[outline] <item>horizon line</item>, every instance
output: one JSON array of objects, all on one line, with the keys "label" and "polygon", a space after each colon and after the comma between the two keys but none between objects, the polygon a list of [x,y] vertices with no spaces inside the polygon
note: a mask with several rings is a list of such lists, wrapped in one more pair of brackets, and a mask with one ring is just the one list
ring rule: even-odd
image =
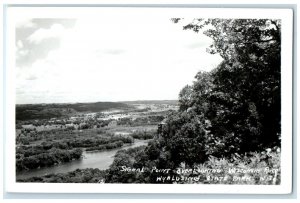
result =
[{"label": "horizon line", "polygon": [[83,102],[51,102],[47,103],[49,102],[35,103],[15,103],[15,105],[33,105],[50,104],[77,104],[84,103],[82,104],[95,103],[101,103],[99,102],[103,103],[107,102],[114,103],[133,102],[150,101],[178,101],[178,99],[142,99],[138,100],[131,100],[115,101],[99,101]]}]

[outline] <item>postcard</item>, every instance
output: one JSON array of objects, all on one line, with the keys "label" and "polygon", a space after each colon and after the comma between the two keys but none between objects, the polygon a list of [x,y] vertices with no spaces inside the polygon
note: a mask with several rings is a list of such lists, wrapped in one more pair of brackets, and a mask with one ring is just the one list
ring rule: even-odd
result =
[{"label": "postcard", "polygon": [[5,118],[6,122],[5,145],[5,183],[8,192],[79,193],[187,193],[254,194],[286,194],[292,191],[292,95],[293,12],[289,9],[172,8],[154,7],[48,6],[11,6],[6,7]]}]

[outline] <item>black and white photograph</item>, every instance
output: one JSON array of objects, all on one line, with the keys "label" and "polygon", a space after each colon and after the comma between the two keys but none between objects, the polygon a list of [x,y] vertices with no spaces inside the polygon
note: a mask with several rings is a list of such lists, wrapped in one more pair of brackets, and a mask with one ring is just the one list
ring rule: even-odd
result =
[{"label": "black and white photograph", "polygon": [[[12,44],[7,45],[13,52],[13,89],[13,134],[13,172],[15,184],[39,183],[46,186],[50,183],[62,184],[103,186],[129,185],[189,185],[205,187],[220,186],[282,186],[283,182],[290,182],[291,176],[283,176],[283,167],[290,169],[290,156],[283,157],[283,152],[289,155],[292,134],[289,125],[283,126],[286,118],[290,116],[291,100],[283,89],[291,87],[289,78],[293,68],[286,62],[291,60],[288,55],[283,63],[283,55],[293,51],[288,49],[290,43],[283,43],[283,35],[289,31],[282,17],[273,14],[255,15],[223,15],[193,10],[186,15],[166,9],[118,8],[87,8],[84,15],[69,13],[73,8],[64,8],[65,13],[58,10],[58,15],[44,15],[42,7],[37,13],[23,11],[29,15],[22,15],[22,8],[12,8],[10,13],[17,13],[14,19]],[[287,164],[283,164],[283,159],[288,160]]]}]

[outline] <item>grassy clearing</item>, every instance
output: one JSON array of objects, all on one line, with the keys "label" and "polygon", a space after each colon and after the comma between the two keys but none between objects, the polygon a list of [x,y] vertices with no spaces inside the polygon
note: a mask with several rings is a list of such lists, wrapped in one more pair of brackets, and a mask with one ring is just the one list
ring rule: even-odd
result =
[{"label": "grassy clearing", "polygon": [[139,131],[150,131],[157,130],[157,125],[146,125],[144,126],[121,126],[109,127],[105,127],[100,129],[99,128],[97,132],[101,132],[98,134],[105,133],[111,133],[122,132],[131,133]]}]

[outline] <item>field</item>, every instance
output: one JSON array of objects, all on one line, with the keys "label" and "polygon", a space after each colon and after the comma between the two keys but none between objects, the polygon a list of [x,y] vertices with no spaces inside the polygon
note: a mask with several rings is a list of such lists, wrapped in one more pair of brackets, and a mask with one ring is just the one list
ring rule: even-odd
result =
[{"label": "field", "polygon": [[[17,119],[16,140],[16,165],[17,173],[25,170],[29,170],[53,166],[79,159],[81,159],[83,152],[98,151],[105,151],[120,148],[124,146],[133,144],[136,139],[146,140],[153,139],[157,133],[157,126],[166,116],[172,109],[176,109],[177,105],[158,103],[144,104],[140,103],[121,104],[109,105],[115,108],[97,107],[104,110],[94,112],[94,105],[89,105],[93,108],[88,109],[89,104],[85,105],[87,111],[83,112],[77,112],[78,106],[76,110],[72,109],[70,114],[56,117],[48,118],[48,114],[43,115],[42,119],[30,119],[24,118],[23,120]],[[17,110],[17,118],[21,118],[18,114],[24,115],[24,112],[29,112],[31,108],[42,107],[38,105],[29,105],[27,110],[24,105],[21,112]],[[45,105],[41,112],[48,111],[54,106],[52,105]],[[63,104],[63,107],[72,105]],[[121,106],[116,108],[114,106]]]}]

